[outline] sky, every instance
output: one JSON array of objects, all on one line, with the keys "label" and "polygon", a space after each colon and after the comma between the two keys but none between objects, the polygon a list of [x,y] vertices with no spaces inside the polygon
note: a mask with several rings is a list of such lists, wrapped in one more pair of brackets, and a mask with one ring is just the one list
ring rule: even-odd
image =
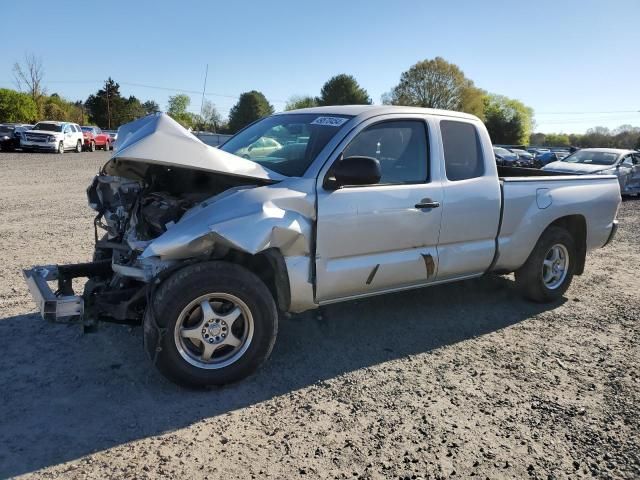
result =
[{"label": "sky", "polygon": [[323,83],[336,73],[352,74],[376,102],[399,81],[400,74],[418,61],[440,56],[457,65],[482,89],[520,100],[535,110],[536,132],[581,133],[593,126],[616,127],[623,124],[640,125],[640,0],[574,0],[500,1],[356,0],[188,1],[141,0],[94,2],[29,0],[8,2],[2,6],[0,72],[0,87],[15,88],[12,66],[29,52],[41,57],[45,68],[45,87],[70,100],[83,100],[98,90],[109,75],[120,84],[120,93],[157,101],[164,110],[169,96],[186,91],[191,97],[190,111],[199,112],[206,68],[208,64],[206,95],[225,117],[242,91],[261,90],[278,111],[292,95],[318,95]]}]

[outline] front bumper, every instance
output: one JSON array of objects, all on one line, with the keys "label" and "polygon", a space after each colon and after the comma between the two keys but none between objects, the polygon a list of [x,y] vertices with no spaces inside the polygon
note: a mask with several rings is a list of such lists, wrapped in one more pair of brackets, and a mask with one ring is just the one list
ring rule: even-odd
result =
[{"label": "front bumper", "polygon": [[51,322],[66,321],[70,320],[74,317],[81,319],[84,312],[84,301],[81,296],[73,295],[63,295],[54,293],[46,282],[60,280],[58,267],[54,265],[48,266],[40,266],[25,270],[23,272],[26,283],[43,319]]},{"label": "front bumper", "polygon": [[21,143],[21,147],[29,149],[38,150],[57,151],[58,147],[58,141],[48,142],[37,142],[22,140]]},{"label": "front bumper", "polygon": [[[29,290],[43,319],[52,322],[60,322],[81,321],[84,314],[84,301],[83,297],[75,294],[72,287],[72,278],[89,277],[104,274],[111,270],[111,264],[110,260],[80,264],[36,266],[22,271]],[[47,282],[57,281],[58,289],[54,292]]]}]

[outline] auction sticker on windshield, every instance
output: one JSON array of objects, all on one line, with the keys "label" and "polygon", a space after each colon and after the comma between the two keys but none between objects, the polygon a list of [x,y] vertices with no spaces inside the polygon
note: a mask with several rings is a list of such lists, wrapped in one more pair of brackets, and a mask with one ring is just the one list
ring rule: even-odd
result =
[{"label": "auction sticker on windshield", "polygon": [[337,127],[342,125],[349,119],[338,117],[317,117],[310,125],[317,125],[330,126]]}]

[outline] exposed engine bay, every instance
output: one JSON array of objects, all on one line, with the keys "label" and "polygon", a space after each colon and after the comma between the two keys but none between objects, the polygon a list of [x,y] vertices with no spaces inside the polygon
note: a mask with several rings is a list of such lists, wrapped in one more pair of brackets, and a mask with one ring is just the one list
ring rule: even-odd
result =
[{"label": "exposed engine bay", "polygon": [[162,270],[170,268],[171,262],[158,264],[158,270],[144,276],[135,265],[139,256],[152,241],[173,227],[189,209],[231,188],[259,184],[260,180],[228,176],[190,169],[116,160],[111,160],[94,179],[87,191],[89,206],[98,212],[94,221],[96,244],[94,262],[110,263],[111,268],[102,268],[98,275],[90,276],[84,291],[86,317],[107,315],[121,321],[139,320],[144,312],[146,283]]}]

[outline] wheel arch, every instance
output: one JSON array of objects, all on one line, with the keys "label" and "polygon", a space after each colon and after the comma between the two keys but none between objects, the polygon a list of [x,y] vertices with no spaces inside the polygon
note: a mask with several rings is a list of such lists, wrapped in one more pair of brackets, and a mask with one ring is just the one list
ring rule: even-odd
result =
[{"label": "wheel arch", "polygon": [[555,220],[545,228],[545,232],[550,227],[554,226],[562,228],[568,231],[574,240],[576,248],[576,253],[577,259],[574,274],[581,275],[584,271],[586,257],[587,225],[585,217],[579,214],[574,214],[561,217]]},{"label": "wheel arch", "polygon": [[283,255],[279,249],[275,248],[269,248],[254,255],[234,249],[230,249],[223,254],[213,255],[212,259],[224,261],[240,265],[258,276],[265,284],[271,293],[279,310],[287,312],[291,303],[291,292],[288,273],[286,263]]}]

